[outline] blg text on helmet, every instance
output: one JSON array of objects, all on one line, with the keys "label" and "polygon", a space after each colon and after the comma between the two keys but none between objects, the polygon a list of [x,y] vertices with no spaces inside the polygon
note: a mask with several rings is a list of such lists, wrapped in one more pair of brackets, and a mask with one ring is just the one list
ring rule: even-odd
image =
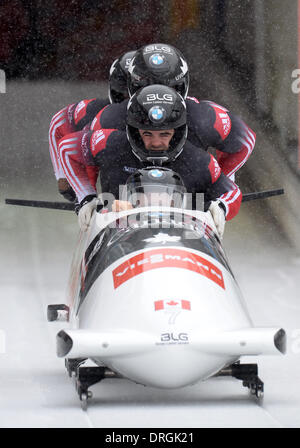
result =
[{"label": "blg text on helmet", "polygon": [[150,45],[145,47],[144,50],[144,54],[147,54],[152,52],[159,51],[169,54],[174,54],[171,48],[167,46],[163,45],[155,44],[157,45]]},{"label": "blg text on helmet", "polygon": [[156,102],[163,102],[174,103],[174,97],[170,94],[164,94],[160,96],[158,93],[154,93],[152,94],[147,94],[146,97],[146,101],[142,103],[145,104],[147,104],[155,101]]}]

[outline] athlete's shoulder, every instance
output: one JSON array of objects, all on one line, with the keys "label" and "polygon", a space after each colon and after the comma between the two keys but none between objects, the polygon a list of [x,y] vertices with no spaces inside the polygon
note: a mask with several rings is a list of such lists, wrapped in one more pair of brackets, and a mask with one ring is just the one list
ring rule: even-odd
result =
[{"label": "athlete's shoulder", "polygon": [[190,169],[197,177],[213,183],[219,178],[221,173],[221,169],[217,161],[211,154],[187,141],[184,147],[184,151],[182,153],[184,159],[186,163],[190,168]]},{"label": "athlete's shoulder", "polygon": [[187,96],[186,98],[186,102],[188,102],[192,101],[197,104],[201,103],[200,102],[199,99],[195,98],[197,97]]},{"label": "athlete's shoulder", "polygon": [[214,127],[224,141],[227,136],[228,136],[231,130],[231,126],[232,126],[231,120],[228,109],[223,106],[216,103],[212,101],[207,101],[207,106],[213,111],[215,116]]},{"label": "athlete's shoulder", "polygon": [[188,140],[187,140],[184,146],[184,150],[182,152],[180,156],[185,162],[186,165],[190,166],[193,172],[194,171],[198,171],[199,167],[206,169],[210,161],[210,155],[209,153],[198,146],[194,145],[193,143]]},{"label": "athlete's shoulder", "polygon": [[74,123],[76,126],[85,115],[86,113],[87,107],[91,102],[95,101],[95,98],[91,99],[84,99],[78,102],[75,107],[74,109],[73,116]]},{"label": "athlete's shoulder", "polygon": [[[114,129],[100,129],[89,133],[90,137],[90,148],[91,152],[94,157],[105,150],[110,150],[110,152],[117,151],[122,147],[128,143],[127,137],[125,132]],[[107,153],[107,151],[104,152]]]},{"label": "athlete's shoulder", "polygon": [[122,101],[124,102],[110,104],[105,107],[101,110],[99,112],[93,121],[91,127],[92,130],[104,128],[113,128],[118,129],[124,131],[126,127],[126,117],[128,100]]}]

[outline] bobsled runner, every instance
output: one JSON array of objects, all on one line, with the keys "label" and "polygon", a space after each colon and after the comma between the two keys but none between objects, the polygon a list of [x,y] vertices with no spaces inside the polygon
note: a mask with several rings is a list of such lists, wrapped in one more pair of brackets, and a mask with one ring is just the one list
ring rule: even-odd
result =
[{"label": "bobsled runner", "polygon": [[[257,364],[244,364],[239,361],[242,356],[249,355],[284,354],[287,335],[282,328],[257,328],[253,325],[240,290],[230,267],[210,212],[195,210],[174,206],[174,202],[157,205],[149,200],[146,206],[138,202],[138,206],[119,212],[105,210],[95,211],[88,231],[80,233],[71,268],[66,303],[48,306],[48,321],[60,320],[68,322],[65,328],[57,333],[57,356],[65,359],[65,365],[70,376],[74,377],[82,408],[86,409],[91,393],[89,387],[106,378],[125,378],[146,386],[161,388],[180,388],[216,376],[227,375],[241,380],[258,399],[263,395],[263,383],[258,375]],[[85,366],[87,360],[94,365]]]}]

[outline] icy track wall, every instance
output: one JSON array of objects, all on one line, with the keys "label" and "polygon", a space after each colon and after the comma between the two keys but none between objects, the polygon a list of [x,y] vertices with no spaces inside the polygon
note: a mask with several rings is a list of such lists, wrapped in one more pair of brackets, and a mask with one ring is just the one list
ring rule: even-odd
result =
[{"label": "icy track wall", "polygon": [[[2,159],[0,170],[1,186],[1,202],[7,197],[20,197],[30,199],[61,200],[57,190],[48,148],[48,131],[51,117],[65,105],[78,101],[84,98],[107,97],[107,85],[96,83],[44,82],[12,81],[7,83],[6,93],[0,95],[1,132],[0,140]],[[220,86],[222,86],[222,103],[242,117],[257,132],[257,142],[253,155],[237,176],[238,183],[245,192],[254,189],[260,190],[284,187],[285,195],[278,198],[257,201],[249,207],[249,213],[255,213],[255,219],[263,220],[263,215],[267,214],[269,218],[280,225],[280,230],[293,246],[300,250],[300,191],[299,180],[291,170],[280,152],[274,147],[274,143],[264,133],[259,120],[251,114],[241,98],[233,91],[231,86],[223,75],[221,65],[216,63],[214,67],[215,77],[210,83],[210,98],[220,102]]]}]

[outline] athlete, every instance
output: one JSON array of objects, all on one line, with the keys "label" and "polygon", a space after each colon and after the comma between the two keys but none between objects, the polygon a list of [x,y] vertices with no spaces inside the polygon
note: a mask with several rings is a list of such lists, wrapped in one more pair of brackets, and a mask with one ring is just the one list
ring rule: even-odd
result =
[{"label": "athlete", "polygon": [[232,219],[238,212],[242,197],[240,190],[230,179],[223,174],[217,162],[212,155],[196,147],[187,140],[187,118],[185,101],[174,89],[161,85],[150,85],[137,92],[129,101],[126,122],[126,132],[115,129],[103,129],[95,131],[84,130],[67,136],[59,142],[59,153],[66,178],[76,194],[80,204],[78,219],[81,230],[87,230],[94,210],[99,202],[95,186],[91,184],[87,172],[87,167],[92,166],[101,167],[101,192],[110,193],[116,201],[120,200],[120,185],[125,185],[128,177],[137,170],[150,165],[157,166],[165,166],[175,171],[181,176],[188,192],[204,193],[206,206],[211,212],[220,236],[222,237],[226,220]]},{"label": "athlete", "polygon": [[[188,140],[196,146],[206,151],[210,148],[216,148],[216,156],[223,173],[233,180],[237,171],[243,166],[250,156],[254,148],[256,135],[240,118],[225,108],[211,101],[200,101],[195,98],[188,97],[189,79],[188,65],[182,54],[175,48],[166,44],[151,44],[143,47],[136,51],[128,70],[128,88],[130,95],[134,94],[137,90],[151,84],[161,84],[170,86],[179,92],[186,101],[187,109]],[[121,130],[126,130],[126,116],[128,100],[117,104],[110,105],[100,111],[92,121],[91,130],[95,130],[115,128]]]},{"label": "athlete", "polygon": [[[73,201],[77,198],[66,178],[59,159],[58,150],[58,144],[59,140],[67,135],[81,130],[91,122],[97,113],[110,103],[116,103],[121,102],[128,97],[127,78],[127,73],[130,61],[135,52],[131,51],[126,53],[122,56],[114,61],[110,68],[109,79],[108,98],[104,99],[95,98],[83,100],[77,103],[70,104],[55,114],[51,120],[49,132],[49,144],[50,154],[56,178],[58,182],[58,190],[66,200]],[[90,167],[88,171],[91,183],[96,184],[98,173],[98,167]]]}]

